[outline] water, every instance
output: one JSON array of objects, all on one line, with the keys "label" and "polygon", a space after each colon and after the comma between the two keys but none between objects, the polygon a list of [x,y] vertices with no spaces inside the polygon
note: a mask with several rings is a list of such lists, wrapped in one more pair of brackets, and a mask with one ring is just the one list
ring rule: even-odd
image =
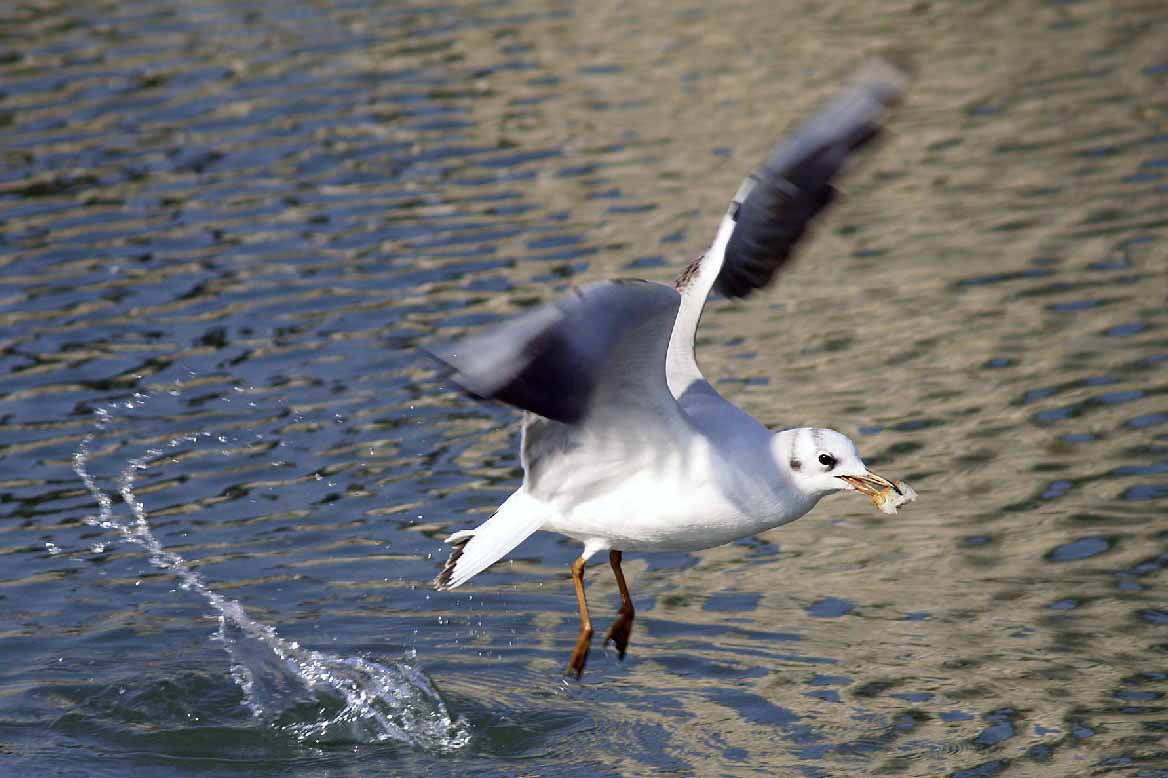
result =
[{"label": "water", "polygon": [[[274,628],[251,619],[238,601],[229,599],[210,588],[182,557],[163,548],[151,528],[146,508],[134,492],[137,471],[145,471],[164,459],[176,461],[179,447],[211,436],[206,430],[199,436],[171,439],[166,447],[147,449],[144,456],[131,460],[119,477],[119,492],[133,519],[117,520],[111,499],[98,485],[87,469],[95,434],[86,435],[74,457],[74,470],[99,507],[98,515],[85,518],[87,524],[116,532],[126,540],[143,548],[156,568],[177,578],[181,588],[202,596],[218,619],[217,639],[223,643],[232,660],[231,674],[253,716],[264,724],[294,734],[299,740],[318,743],[336,740],[362,742],[397,741],[422,748],[455,749],[465,745],[468,735],[464,721],[453,722],[441,699],[425,677],[410,665],[400,662],[388,667],[357,657],[341,657],[302,648],[298,643],[281,639]],[[103,432],[112,419],[109,409],[99,407],[97,429]],[[150,398],[136,392],[140,406]],[[104,545],[90,548],[96,553],[104,552]],[[132,411],[136,403],[129,401],[123,407]],[[227,443],[226,436],[218,436],[217,441]],[[280,720],[287,714],[292,720],[286,723]],[[167,392],[178,397],[178,389]]]},{"label": "water", "polygon": [[[612,775],[991,776],[1168,775],[1168,606],[1162,589],[1168,560],[1168,254],[1164,247],[1168,191],[1168,12],[1161,3],[1082,2],[983,6],[936,3],[699,5],[528,3],[43,3],[0,10],[0,363],[0,660],[0,775]],[[537,534],[502,564],[453,594],[430,591],[446,533],[479,522],[518,482],[515,417],[504,409],[473,405],[443,386],[416,346],[505,316],[569,283],[625,274],[666,280],[708,241],[728,194],[781,130],[820,101],[867,53],[910,51],[919,72],[883,146],[845,180],[845,196],[772,291],[706,316],[701,361],[725,393],[771,425],[828,424],[853,435],[874,468],[914,484],[921,499],[893,518],[841,495],[790,527],[704,553],[625,557],[638,617],[625,663],[597,649],[581,684],[561,675],[576,634],[570,543]],[[616,584],[599,564],[588,573],[598,632],[616,614]]]}]

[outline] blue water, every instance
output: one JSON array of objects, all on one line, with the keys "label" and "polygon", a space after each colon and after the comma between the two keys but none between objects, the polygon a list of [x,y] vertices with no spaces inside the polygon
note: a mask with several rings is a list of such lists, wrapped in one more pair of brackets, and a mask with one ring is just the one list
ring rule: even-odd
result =
[{"label": "blue water", "polygon": [[[981,7],[937,3],[696,5],[532,3],[51,3],[0,9],[0,716],[0,776],[576,775],[1021,776],[1168,775],[1168,604],[1168,337],[1166,9],[1087,1]],[[910,52],[917,74],[883,144],[844,179],[843,196],[775,286],[755,299],[710,311],[699,337],[703,365],[727,395],[770,425],[827,424],[852,435],[873,467],[916,486],[921,499],[892,518],[847,495],[829,500],[798,524],[696,554],[625,556],[638,616],[626,661],[595,648],[582,683],[563,676],[578,622],[568,575],[574,544],[540,533],[457,593],[433,592],[447,533],[481,522],[519,481],[516,416],[505,408],[476,405],[442,382],[418,346],[498,320],[573,283],[625,274],[666,281],[708,242],[727,197],[782,130],[811,109],[870,52]],[[616,615],[616,585],[601,563],[588,571],[598,633]]]}]

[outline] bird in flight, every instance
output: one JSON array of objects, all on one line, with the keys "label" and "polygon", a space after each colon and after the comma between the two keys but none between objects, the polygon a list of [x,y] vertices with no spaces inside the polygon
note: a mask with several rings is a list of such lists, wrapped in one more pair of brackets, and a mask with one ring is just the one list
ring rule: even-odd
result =
[{"label": "bird in flight", "polygon": [[840,432],[813,427],[772,431],[718,393],[702,373],[695,356],[695,333],[708,298],[741,298],[767,285],[789,258],[811,221],[830,204],[835,191],[831,183],[857,151],[879,135],[883,113],[899,98],[903,76],[893,66],[877,62],[862,69],[854,81],[774,151],[739,187],[707,251],[683,270],[672,286],[640,280],[609,280],[589,284],[487,331],[436,347],[431,353],[448,366],[455,382],[478,398],[500,401],[522,410],[522,485],[481,526],[451,534],[452,553],[434,583],[440,591],[457,588],[501,558],[537,530],[557,532],[581,542],[583,551],[570,567],[580,614],[580,632],[568,666],[579,678],[585,667],[593,632],[584,589],[584,565],[595,553],[607,551],[622,600],[618,615],[605,638],[625,657],[635,611],[620,564],[625,551],[694,550],[720,545],[794,521],[831,493],[852,490],[869,496],[880,509],[890,513],[916,496],[909,486],[875,474],[866,467],[852,441]]}]

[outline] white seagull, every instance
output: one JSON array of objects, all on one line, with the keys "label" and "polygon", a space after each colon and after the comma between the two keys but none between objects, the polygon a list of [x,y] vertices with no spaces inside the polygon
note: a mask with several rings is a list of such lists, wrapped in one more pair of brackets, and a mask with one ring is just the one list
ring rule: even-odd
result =
[{"label": "white seagull", "polygon": [[623,604],[607,636],[624,658],[635,612],[620,565],[623,551],[694,550],[716,546],[794,521],[812,509],[823,496],[846,490],[862,492],[887,513],[916,496],[910,488],[869,471],[849,437],[829,429],[797,428],[773,432],[719,394],[703,375],[694,356],[695,331],[709,295],[741,298],[766,285],[786,261],[811,220],[829,204],[835,191],[831,183],[853,153],[879,134],[881,114],[899,98],[902,76],[895,68],[879,62],[862,70],[858,78],[783,144],[740,186],[708,250],[682,272],[672,287],[642,280],[611,280],[589,284],[488,331],[433,349],[433,353],[453,370],[453,380],[478,398],[499,400],[523,410],[520,456],[525,475],[522,485],[480,527],[451,534],[452,554],[434,583],[439,590],[455,589],[508,553],[536,530],[555,531],[579,541],[584,549],[571,568],[582,626],[568,668],[580,677],[593,635],[583,584],[584,563],[597,552],[607,550]]}]

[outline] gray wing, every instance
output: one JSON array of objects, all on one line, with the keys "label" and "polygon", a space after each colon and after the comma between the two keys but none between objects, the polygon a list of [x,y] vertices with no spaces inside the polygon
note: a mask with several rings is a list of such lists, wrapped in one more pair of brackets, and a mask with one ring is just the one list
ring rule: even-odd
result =
[{"label": "gray wing", "polygon": [[600,421],[640,411],[679,414],[665,377],[665,357],[680,298],[674,288],[645,281],[605,281],[582,286],[552,303],[520,315],[492,329],[433,349],[431,353],[453,370],[452,379],[478,398],[497,400],[563,424]]},{"label": "gray wing", "polygon": [[701,313],[711,290],[726,297],[741,298],[768,284],[787,260],[815,217],[831,203],[835,192],[832,183],[854,153],[878,136],[885,109],[899,98],[904,75],[892,66],[878,61],[861,70],[850,87],[846,88],[789,138],[778,144],[759,169],[744,180],[724,216],[710,249],[681,272],[674,285],[683,295],[668,355],[670,387],[678,396],[695,381],[704,380],[694,357],[694,339]]},{"label": "gray wing", "polygon": [[[777,270],[787,262],[813,219],[831,203],[835,193],[832,183],[852,155],[879,135],[884,110],[899,98],[903,77],[899,71],[883,63],[871,64],[859,73],[851,86],[840,93],[788,139],[779,143],[758,170],[744,180],[728,209],[727,217],[735,223],[720,257],[709,251],[698,263],[718,265],[712,289],[726,297],[741,298],[768,284]],[[688,268],[679,279],[679,289],[687,275],[692,279],[696,270]]]},{"label": "gray wing", "polygon": [[855,85],[838,96],[787,141],[778,145],[758,171],[744,181],[731,206],[737,225],[728,242],[714,289],[726,297],[739,298],[769,283],[778,269],[787,261],[812,220],[830,204],[835,192],[832,182],[850,157],[880,134],[883,110],[900,96],[900,74],[886,66],[868,68]]}]

